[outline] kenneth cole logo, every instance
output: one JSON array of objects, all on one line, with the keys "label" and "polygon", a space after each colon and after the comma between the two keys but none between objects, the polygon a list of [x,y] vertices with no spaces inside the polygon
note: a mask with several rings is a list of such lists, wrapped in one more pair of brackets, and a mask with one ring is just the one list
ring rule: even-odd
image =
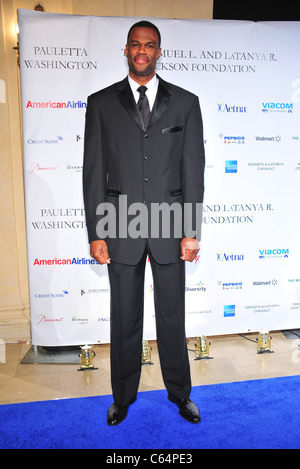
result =
[{"label": "kenneth cole logo", "polygon": [[280,102],[274,103],[276,102],[263,102],[262,105],[262,112],[266,113],[273,112],[283,112],[292,113],[293,111],[293,103],[288,103]]},{"label": "kenneth cole logo", "polygon": [[237,160],[226,160],[225,163],[225,173],[237,173]]},{"label": "kenneth cole logo", "polygon": [[221,253],[217,253],[217,261],[227,261],[225,262],[232,261],[244,261],[245,257],[244,254],[231,254]]},{"label": "kenneth cole logo", "polygon": [[235,317],[235,305],[224,305],[224,317]]},{"label": "kenneth cole logo", "polygon": [[288,258],[289,256],[289,249],[266,249],[262,250],[259,250],[259,257],[260,259],[277,258]]},{"label": "kenneth cole logo", "polygon": [[225,103],[221,102],[219,103],[217,103],[218,108],[218,112],[229,113],[246,113],[247,111],[247,106],[233,105],[229,105]]}]

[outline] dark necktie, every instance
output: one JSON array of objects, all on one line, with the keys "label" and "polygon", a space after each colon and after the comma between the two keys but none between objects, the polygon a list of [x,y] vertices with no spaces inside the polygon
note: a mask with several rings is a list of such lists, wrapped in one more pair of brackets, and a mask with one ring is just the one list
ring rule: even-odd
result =
[{"label": "dark necktie", "polygon": [[137,90],[140,94],[140,96],[138,102],[138,106],[144,126],[145,130],[146,129],[149,121],[150,113],[150,109],[148,99],[146,95],[147,87],[145,86],[140,86]]}]

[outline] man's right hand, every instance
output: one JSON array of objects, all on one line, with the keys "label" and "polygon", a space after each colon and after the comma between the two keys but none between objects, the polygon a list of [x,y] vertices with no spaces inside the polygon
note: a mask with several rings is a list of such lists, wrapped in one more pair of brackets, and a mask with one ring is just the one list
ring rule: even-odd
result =
[{"label": "man's right hand", "polygon": [[109,264],[111,260],[110,259],[109,257],[107,243],[103,240],[95,240],[90,243],[90,254],[92,258],[96,260],[99,264]]}]

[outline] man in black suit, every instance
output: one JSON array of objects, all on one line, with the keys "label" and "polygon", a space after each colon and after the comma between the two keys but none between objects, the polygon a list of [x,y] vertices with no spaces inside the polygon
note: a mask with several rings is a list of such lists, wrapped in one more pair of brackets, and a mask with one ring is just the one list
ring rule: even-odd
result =
[{"label": "man in black suit", "polygon": [[[129,68],[129,76],[117,83],[88,97],[86,120],[83,183],[87,225],[91,256],[101,264],[107,264],[111,288],[111,378],[114,402],[109,409],[107,419],[109,425],[117,425],[126,418],[129,407],[136,399],[141,370],[145,261],[149,255],[153,275],[157,338],[157,342],[163,378],[168,392],[168,398],[177,405],[181,416],[192,423],[200,422],[200,414],[197,406],[190,400],[191,380],[185,333],[185,261],[193,261],[199,249],[199,225],[201,221],[198,215],[203,199],[204,183],[204,154],[202,120],[198,98],[193,94],[163,80],[155,74],[156,63],[161,54],[159,29],[150,22],[144,21],[134,24],[129,31],[125,51]],[[152,210],[154,206],[175,208],[168,212],[162,210],[162,218],[169,214],[170,230],[166,234],[160,224],[165,220],[154,219]],[[189,207],[186,218],[182,216],[178,222],[178,215],[184,207]],[[138,226],[136,219],[137,211],[144,216],[139,219],[145,227]],[[111,222],[112,229],[105,231]]]}]

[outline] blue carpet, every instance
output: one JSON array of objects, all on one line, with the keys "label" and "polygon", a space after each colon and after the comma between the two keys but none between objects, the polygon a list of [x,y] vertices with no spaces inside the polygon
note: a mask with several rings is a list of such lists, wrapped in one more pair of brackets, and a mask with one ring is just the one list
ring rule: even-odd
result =
[{"label": "blue carpet", "polygon": [[176,406],[168,401],[166,391],[139,392],[137,401],[130,407],[127,419],[117,427],[109,427],[106,423],[107,410],[112,402],[112,396],[102,396],[5,405],[0,406],[0,449],[199,449],[300,449],[300,376],[287,377],[194,387],[191,396],[198,405],[202,416],[202,422],[196,425],[188,423],[180,417]]}]

